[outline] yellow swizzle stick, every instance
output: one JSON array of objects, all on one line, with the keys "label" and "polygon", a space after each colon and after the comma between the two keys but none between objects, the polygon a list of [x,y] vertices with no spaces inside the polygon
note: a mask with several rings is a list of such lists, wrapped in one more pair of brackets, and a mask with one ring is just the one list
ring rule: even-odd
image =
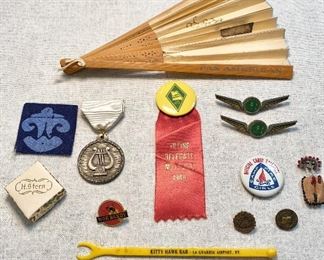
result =
[{"label": "yellow swizzle stick", "polygon": [[85,247],[91,250],[88,255],[78,255],[77,258],[79,260],[89,260],[93,259],[97,257],[106,256],[119,256],[126,257],[124,256],[135,257],[183,257],[181,258],[187,257],[191,258],[195,257],[222,258],[272,258],[276,256],[277,252],[275,248],[262,248],[258,249],[250,248],[162,248],[154,247],[148,248],[132,247],[128,247],[110,248],[97,246],[90,242],[80,242],[77,247]]}]

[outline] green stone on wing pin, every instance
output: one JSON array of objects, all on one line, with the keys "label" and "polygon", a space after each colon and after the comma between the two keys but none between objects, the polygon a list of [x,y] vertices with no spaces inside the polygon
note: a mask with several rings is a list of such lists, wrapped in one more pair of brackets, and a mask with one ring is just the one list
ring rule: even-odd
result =
[{"label": "green stone on wing pin", "polygon": [[246,98],[243,102],[239,100],[219,95],[216,94],[216,99],[221,101],[231,106],[235,109],[244,112],[249,115],[253,115],[257,114],[262,111],[267,110],[280,103],[289,99],[289,95],[265,100],[261,102],[258,98],[254,97],[250,97]]},{"label": "green stone on wing pin", "polygon": [[276,134],[280,132],[285,129],[295,125],[298,121],[293,121],[274,124],[269,125],[269,126],[264,122],[260,120],[255,120],[250,123],[250,124],[224,116],[221,116],[221,119],[234,127],[239,131],[246,134],[258,139],[266,136]]}]

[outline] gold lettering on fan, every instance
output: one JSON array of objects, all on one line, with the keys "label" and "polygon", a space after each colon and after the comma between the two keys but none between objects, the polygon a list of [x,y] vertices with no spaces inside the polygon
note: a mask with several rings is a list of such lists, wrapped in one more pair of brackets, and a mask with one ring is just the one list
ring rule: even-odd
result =
[{"label": "gold lettering on fan", "polygon": [[244,34],[250,33],[252,32],[254,23],[247,23],[249,24],[245,24],[237,26],[224,29],[221,30],[221,36],[223,37],[227,37]]}]

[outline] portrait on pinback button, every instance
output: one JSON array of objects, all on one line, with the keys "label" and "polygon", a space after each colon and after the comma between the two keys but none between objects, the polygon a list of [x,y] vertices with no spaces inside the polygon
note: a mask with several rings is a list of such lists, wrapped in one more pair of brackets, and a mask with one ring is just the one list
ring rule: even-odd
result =
[{"label": "portrait on pinback button", "polygon": [[71,155],[73,146],[75,133],[78,107],[74,105],[41,104],[32,103],[26,103],[23,108],[21,119],[19,126],[18,134],[15,148],[17,153],[32,154],[42,154],[65,155]]}]

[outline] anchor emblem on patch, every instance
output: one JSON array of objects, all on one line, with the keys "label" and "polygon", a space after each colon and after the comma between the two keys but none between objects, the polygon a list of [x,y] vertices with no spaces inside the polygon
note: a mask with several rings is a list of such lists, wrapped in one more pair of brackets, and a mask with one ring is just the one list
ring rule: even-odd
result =
[{"label": "anchor emblem on patch", "polygon": [[271,190],[275,189],[279,187],[278,181],[275,175],[265,164],[261,163],[257,164],[251,173],[249,181],[249,187],[256,190]]}]

